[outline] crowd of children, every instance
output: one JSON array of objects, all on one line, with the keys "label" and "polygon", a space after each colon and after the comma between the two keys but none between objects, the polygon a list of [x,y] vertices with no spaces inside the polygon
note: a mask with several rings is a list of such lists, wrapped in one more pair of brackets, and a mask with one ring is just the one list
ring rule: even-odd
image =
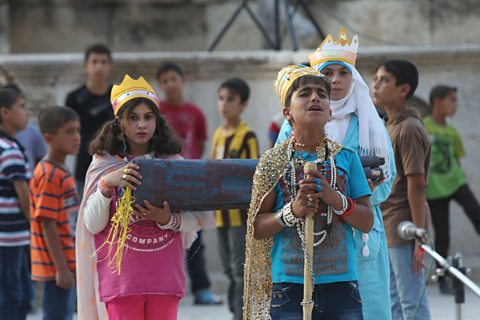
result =
[{"label": "crowd of children", "polygon": [[[41,143],[18,142],[16,135],[28,126],[30,116],[23,93],[15,86],[0,87],[0,315],[6,319],[26,319],[33,296],[32,280],[43,283],[42,304],[44,319],[71,319],[76,309],[79,319],[176,319],[180,301],[186,294],[186,270],[190,276],[195,304],[223,304],[210,290],[201,230],[217,227],[218,251],[229,283],[227,303],[234,319],[299,319],[309,305],[314,319],[430,319],[425,283],[423,256],[417,240],[403,240],[396,231],[401,221],[412,221],[417,227],[426,228],[431,216],[437,251],[445,257],[449,252],[449,204],[452,199],[460,203],[480,235],[480,207],[468,185],[459,160],[466,154],[458,131],[445,120],[454,115],[457,105],[457,88],[441,85],[431,89],[432,114],[422,120],[418,112],[407,106],[419,82],[417,67],[405,60],[389,60],[376,67],[370,89],[355,67],[359,37],[350,38],[343,28],[335,40],[330,34],[309,57],[309,65],[290,65],[280,69],[274,86],[283,108],[270,127],[271,148],[262,155],[253,178],[252,199],[248,210],[233,208],[211,212],[174,212],[167,200],[160,207],[147,202],[131,205],[131,194],[143,181],[134,158],[163,159],[202,159],[207,139],[207,123],[201,108],[183,99],[184,76],[182,69],[174,63],[161,64],[156,74],[158,88],[165,94],[162,102],[145,78],[133,79],[127,74],[119,84],[108,84],[113,62],[109,48],[95,44],[86,50],[84,64],[86,82],[67,96],[66,106],[45,107],[37,114]],[[249,86],[242,78],[230,78],[218,85],[217,106],[222,122],[211,138],[210,159],[260,159],[257,134],[241,119],[250,97]],[[366,180],[359,155],[385,158],[382,180]],[[313,255],[308,256],[305,217],[314,215]],[[305,270],[311,275],[313,296],[304,296]],[[75,174],[71,174],[65,163],[68,155],[76,156]],[[445,278],[439,279],[441,293],[453,292]],[[315,162],[316,169],[303,170],[306,162]],[[377,107],[386,112],[385,120],[379,117]],[[32,150],[46,143],[46,150]],[[132,242],[130,235],[143,241]]]}]

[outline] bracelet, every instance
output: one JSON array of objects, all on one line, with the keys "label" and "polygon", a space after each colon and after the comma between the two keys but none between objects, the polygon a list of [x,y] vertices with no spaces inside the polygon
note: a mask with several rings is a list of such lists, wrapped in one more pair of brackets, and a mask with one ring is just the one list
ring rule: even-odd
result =
[{"label": "bracelet", "polygon": [[279,209],[275,215],[275,220],[283,227],[287,227],[287,226],[283,219],[283,211],[281,208],[280,211]]},{"label": "bracelet", "polygon": [[104,180],[104,176],[103,178],[102,176],[97,185],[97,187],[105,197],[110,198],[112,197],[113,193],[113,188],[108,188]]},{"label": "bracelet", "polygon": [[337,190],[336,192],[341,196],[342,202],[342,209],[338,210],[336,210],[332,205],[332,211],[336,214],[341,216],[347,211],[349,203],[346,196],[341,192]]},{"label": "bracelet", "polygon": [[109,188],[106,183],[103,176],[102,176],[100,180],[101,184],[105,189],[110,190],[114,188]]},{"label": "bracelet", "polygon": [[292,201],[291,201],[285,205],[281,210],[282,214],[282,219],[284,223],[285,223],[287,227],[291,227],[298,223],[301,219],[297,217],[293,214],[292,207]]},{"label": "bracelet", "polygon": [[347,200],[349,204],[349,206],[348,210],[344,212],[341,216],[343,218],[350,216],[354,211],[356,206],[356,202],[351,199],[352,198],[347,197]]},{"label": "bracelet", "polygon": [[181,222],[181,218],[179,215],[175,214],[171,214],[170,219],[167,223],[168,224],[163,225],[158,222],[156,222],[157,225],[160,229],[165,230],[172,230],[176,231],[179,230]]}]

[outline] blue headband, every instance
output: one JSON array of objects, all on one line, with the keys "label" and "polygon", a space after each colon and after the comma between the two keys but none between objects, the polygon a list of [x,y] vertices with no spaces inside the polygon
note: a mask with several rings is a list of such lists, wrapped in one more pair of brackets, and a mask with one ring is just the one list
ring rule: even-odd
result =
[{"label": "blue headband", "polygon": [[350,66],[344,62],[340,61],[329,61],[325,63],[318,68],[318,72],[319,70],[320,72],[325,68],[330,65],[340,65],[344,67],[352,74],[352,71]]}]

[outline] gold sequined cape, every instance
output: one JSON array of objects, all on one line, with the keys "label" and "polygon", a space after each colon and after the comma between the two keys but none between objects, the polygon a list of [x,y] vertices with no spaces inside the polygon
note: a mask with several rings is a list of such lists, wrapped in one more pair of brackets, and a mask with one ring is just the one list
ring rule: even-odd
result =
[{"label": "gold sequined cape", "polygon": [[[282,176],[288,160],[287,150],[290,138],[285,141],[285,142],[266,151],[261,158],[254,174],[252,192],[252,197],[248,213],[246,243],[246,254],[244,270],[244,295],[243,300],[244,304],[243,319],[248,320],[270,320],[270,304],[272,284],[271,275],[271,248],[273,244],[273,238],[267,238],[260,240],[254,239],[254,222],[261,204],[266,196],[271,192]],[[329,140],[329,144],[330,154],[334,156],[342,149],[342,145]]]}]

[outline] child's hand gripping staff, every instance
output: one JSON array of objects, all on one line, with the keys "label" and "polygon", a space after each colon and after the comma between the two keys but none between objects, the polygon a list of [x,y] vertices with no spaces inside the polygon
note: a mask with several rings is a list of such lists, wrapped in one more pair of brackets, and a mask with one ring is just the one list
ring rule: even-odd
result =
[{"label": "child's hand gripping staff", "polygon": [[[310,320],[312,315],[313,307],[313,298],[312,298],[314,282],[312,269],[313,265],[313,252],[314,230],[314,211],[308,213],[305,217],[305,241],[304,264],[304,296],[302,304],[303,304],[303,320]],[[308,177],[307,173],[318,169],[315,162],[308,162],[304,165],[303,170],[306,178]],[[309,196],[307,204],[308,207],[313,207],[313,201]]]}]

